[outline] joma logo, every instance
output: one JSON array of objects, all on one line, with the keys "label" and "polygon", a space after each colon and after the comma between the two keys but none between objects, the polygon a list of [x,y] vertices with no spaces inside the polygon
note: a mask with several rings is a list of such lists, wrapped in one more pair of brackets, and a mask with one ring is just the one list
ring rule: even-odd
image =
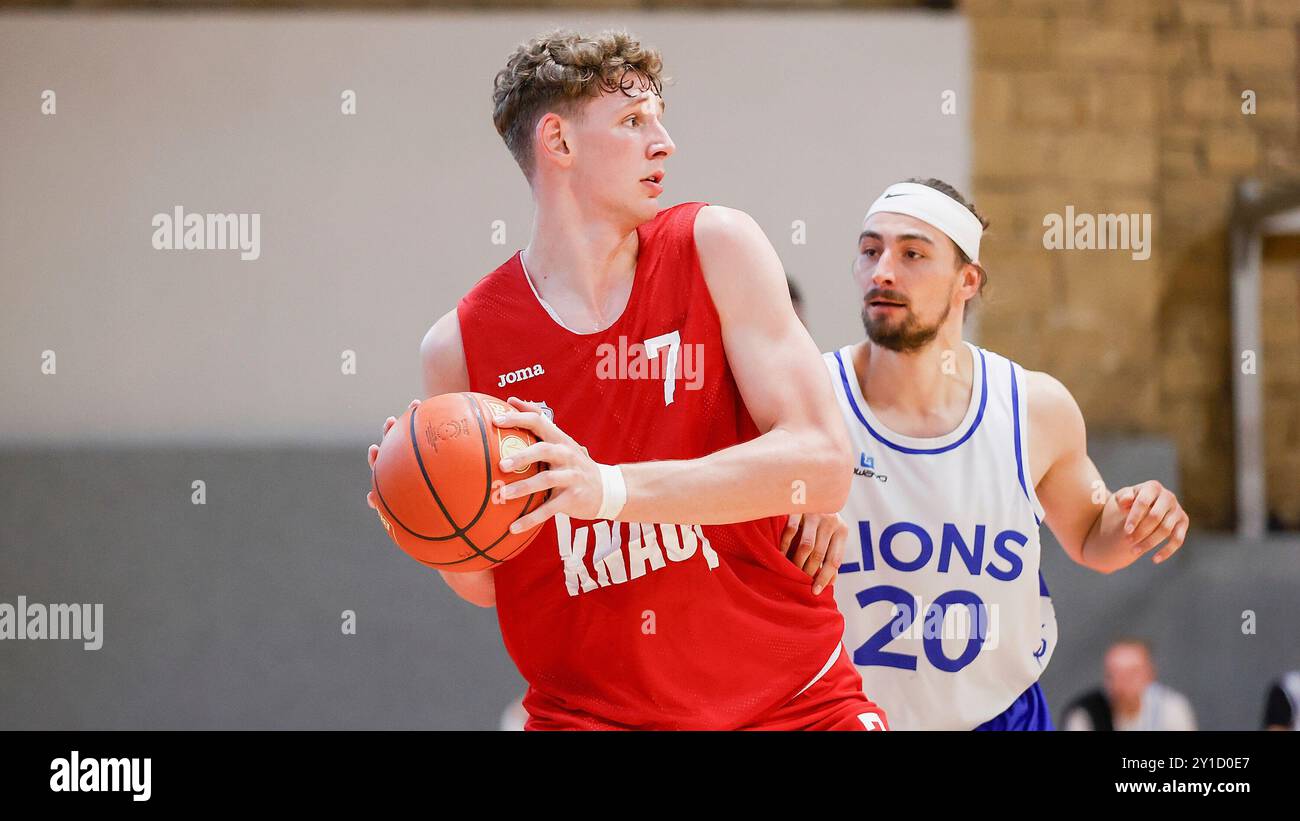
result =
[{"label": "joma logo", "polygon": [[541,364],[536,364],[532,366],[519,369],[512,372],[500,374],[497,387],[503,387],[508,384],[511,384],[544,374],[544,370]]}]

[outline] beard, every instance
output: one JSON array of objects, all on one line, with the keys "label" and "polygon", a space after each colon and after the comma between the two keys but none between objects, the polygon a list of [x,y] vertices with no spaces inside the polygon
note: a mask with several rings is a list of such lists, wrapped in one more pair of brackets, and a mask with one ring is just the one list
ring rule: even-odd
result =
[{"label": "beard", "polygon": [[905,315],[901,318],[887,316],[876,319],[872,319],[870,306],[864,304],[861,316],[866,334],[873,343],[894,352],[907,353],[919,350],[935,339],[951,310],[951,303],[946,303],[943,313],[933,324],[927,325],[921,322],[908,306],[904,308]]}]

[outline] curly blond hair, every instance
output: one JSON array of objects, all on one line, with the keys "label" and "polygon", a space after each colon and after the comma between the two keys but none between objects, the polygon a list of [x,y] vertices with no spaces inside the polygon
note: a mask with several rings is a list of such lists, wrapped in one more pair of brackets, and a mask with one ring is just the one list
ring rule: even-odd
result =
[{"label": "curly blond hair", "polygon": [[532,134],[539,119],[547,112],[556,112],[562,116],[581,117],[584,102],[603,93],[651,86],[657,95],[662,93],[662,60],[658,50],[644,46],[626,31],[608,30],[589,38],[574,31],[561,29],[537,36],[518,46],[494,80],[493,103],[493,123],[525,175],[531,179],[533,167]]}]

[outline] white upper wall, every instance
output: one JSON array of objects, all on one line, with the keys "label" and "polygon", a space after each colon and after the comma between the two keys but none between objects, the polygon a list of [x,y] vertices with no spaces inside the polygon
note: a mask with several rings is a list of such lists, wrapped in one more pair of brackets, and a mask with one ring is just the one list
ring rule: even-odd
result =
[{"label": "white upper wall", "polygon": [[[938,176],[966,189],[970,167],[968,34],[960,15],[927,13],[577,14],[545,14],[5,14],[0,19],[0,442],[7,444],[361,442],[376,440],[383,417],[400,412],[419,391],[417,347],[427,328],[475,282],[527,242],[532,213],[527,186],[489,120],[491,81],[516,43],[556,23],[588,30],[620,24],[662,51],[671,83],[666,122],[677,144],[663,203],[700,199],[748,210],[761,224],[805,294],[813,337],[824,350],[862,337],[850,267],[861,216],[881,187],[906,176]],[[154,251],[152,218],[179,205],[187,211],[260,213],[260,259],[242,262],[237,251]],[[357,115],[339,113],[344,89],[357,92]],[[57,115],[40,114],[44,89],[57,93]],[[341,374],[342,351],[356,351],[358,374]],[[808,244],[792,245],[793,221],[804,220]],[[40,372],[45,349],[56,352],[57,374]],[[957,115],[941,113],[944,90],[955,91]],[[491,243],[495,220],[506,224],[506,245]]]}]

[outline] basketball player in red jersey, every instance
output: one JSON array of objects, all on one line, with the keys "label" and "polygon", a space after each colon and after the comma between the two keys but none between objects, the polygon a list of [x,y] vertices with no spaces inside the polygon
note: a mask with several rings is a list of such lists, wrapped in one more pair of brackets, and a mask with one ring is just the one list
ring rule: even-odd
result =
[{"label": "basketball player in red jersey", "polygon": [[618,31],[589,38],[557,31],[520,45],[495,80],[494,123],[530,183],[537,211],[530,244],[483,279],[429,330],[421,346],[425,394],[470,390],[501,396],[519,392],[496,425],[529,429],[541,440],[501,463],[506,472],[540,461],[547,470],[503,487],[507,499],[549,490],[550,499],[513,525],[519,530],[545,523],[527,551],[487,571],[441,574],[458,595],[481,606],[496,606],[505,645],[530,687],[524,701],[530,729],[886,729],[884,713],[862,695],[860,678],[841,650],[843,621],[826,586],[836,567],[824,557],[845,535],[830,528],[817,534],[819,557],[795,567],[778,547],[788,513],[836,511],[844,501],[850,475],[846,436],[818,350],[794,314],[779,259],[755,221],[740,211],[692,202],[661,210],[665,163],[676,149],[663,124],[659,54]]}]

